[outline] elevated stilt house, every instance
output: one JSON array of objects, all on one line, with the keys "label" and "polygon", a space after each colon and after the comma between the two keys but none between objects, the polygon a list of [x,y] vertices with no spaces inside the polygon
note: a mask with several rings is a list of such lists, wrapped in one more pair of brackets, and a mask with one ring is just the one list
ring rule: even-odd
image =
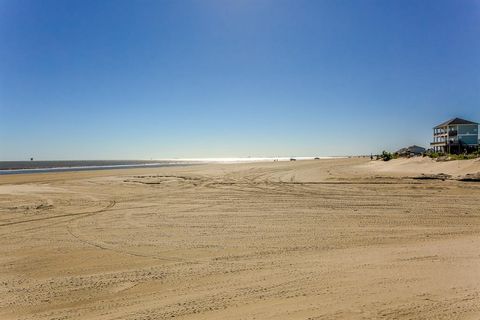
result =
[{"label": "elevated stilt house", "polygon": [[440,124],[433,128],[433,140],[430,144],[435,152],[457,154],[465,152],[471,152],[477,150],[479,145],[478,132],[478,123],[458,118],[455,118]]}]

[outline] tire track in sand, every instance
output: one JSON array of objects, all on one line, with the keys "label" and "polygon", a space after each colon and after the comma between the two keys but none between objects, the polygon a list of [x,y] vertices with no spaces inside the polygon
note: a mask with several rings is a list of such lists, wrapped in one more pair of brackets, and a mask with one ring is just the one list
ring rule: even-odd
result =
[{"label": "tire track in sand", "polygon": [[27,223],[34,222],[49,220],[67,217],[81,216],[85,217],[101,213],[111,208],[116,204],[115,200],[111,200],[109,204],[105,207],[99,210],[86,212],[75,213],[58,215],[54,216],[38,218],[22,220],[0,224],[0,227],[8,226]]}]

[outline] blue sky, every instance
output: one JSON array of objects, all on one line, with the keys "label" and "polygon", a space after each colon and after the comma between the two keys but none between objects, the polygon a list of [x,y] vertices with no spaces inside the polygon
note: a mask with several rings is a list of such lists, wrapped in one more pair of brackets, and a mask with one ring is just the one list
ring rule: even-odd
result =
[{"label": "blue sky", "polygon": [[429,145],[433,125],[457,116],[480,122],[480,0],[397,0],[332,0],[292,1],[230,0],[169,1],[50,1],[0,0],[0,160],[49,159],[139,159],[185,157],[288,156],[365,154],[396,149],[409,144]]}]

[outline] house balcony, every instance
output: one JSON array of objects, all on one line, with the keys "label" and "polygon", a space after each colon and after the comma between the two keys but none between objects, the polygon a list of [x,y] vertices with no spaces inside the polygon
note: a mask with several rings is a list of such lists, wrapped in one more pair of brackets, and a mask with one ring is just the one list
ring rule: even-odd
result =
[{"label": "house balcony", "polygon": [[457,130],[452,130],[450,131],[449,131],[448,135],[451,136],[457,136],[458,132]]},{"label": "house balcony", "polygon": [[435,137],[448,136],[456,136],[458,135],[458,131],[456,130],[452,130],[447,132],[447,131],[435,133],[434,134]]}]

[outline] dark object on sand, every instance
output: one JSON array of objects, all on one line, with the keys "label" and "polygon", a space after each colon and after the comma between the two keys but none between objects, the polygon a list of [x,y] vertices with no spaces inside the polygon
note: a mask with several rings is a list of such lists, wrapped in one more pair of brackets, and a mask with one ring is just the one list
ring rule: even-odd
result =
[{"label": "dark object on sand", "polygon": [[320,160],[320,158],[319,157],[315,157],[314,160]]},{"label": "dark object on sand", "polygon": [[442,173],[438,173],[440,174],[431,174],[427,175],[423,174],[420,176],[415,177],[412,179],[421,180],[440,180],[444,181],[451,178],[451,175],[446,174]]},{"label": "dark object on sand", "polygon": [[480,172],[473,174],[467,174],[464,176],[458,179],[459,181],[470,182],[480,182]]},{"label": "dark object on sand", "polygon": [[296,159],[294,158],[290,158],[290,161],[296,161]]}]

